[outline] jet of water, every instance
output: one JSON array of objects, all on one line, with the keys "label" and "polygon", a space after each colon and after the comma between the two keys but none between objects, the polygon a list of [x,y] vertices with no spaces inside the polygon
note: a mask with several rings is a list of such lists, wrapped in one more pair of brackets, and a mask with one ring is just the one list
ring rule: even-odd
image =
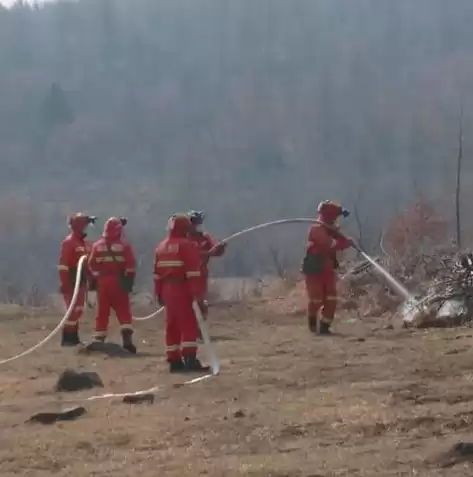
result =
[{"label": "jet of water", "polygon": [[404,300],[402,307],[402,314],[404,322],[412,322],[418,312],[423,312],[421,305],[425,300],[419,301],[397,280],[383,267],[363,251],[357,247],[355,247],[358,252],[385,278],[392,287]]},{"label": "jet of water", "polygon": [[379,264],[362,250],[358,250],[363,257],[384,277],[396,292],[408,302],[413,302],[416,300],[410,292],[397,280],[383,267]]}]

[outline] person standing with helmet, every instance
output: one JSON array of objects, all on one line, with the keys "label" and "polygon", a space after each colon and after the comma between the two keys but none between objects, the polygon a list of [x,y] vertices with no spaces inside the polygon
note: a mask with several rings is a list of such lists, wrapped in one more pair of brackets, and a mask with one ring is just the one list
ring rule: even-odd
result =
[{"label": "person standing with helmet", "polygon": [[[201,254],[201,278],[204,289],[204,297],[206,297],[208,293],[208,281],[209,275],[208,264],[211,257],[219,257],[224,255],[227,244],[225,243],[218,243],[208,232],[204,231],[203,224],[205,216],[203,211],[190,211],[188,215],[190,219],[192,226],[190,237],[198,246]],[[204,319],[207,319],[208,309],[208,303],[204,298],[203,307],[203,315]],[[202,339],[201,333],[199,328],[199,338]]]},{"label": "person standing with helmet", "polygon": [[134,354],[137,350],[132,340],[133,331],[130,298],[130,293],[132,292],[136,273],[135,267],[136,263],[134,252],[131,245],[123,236],[123,228],[127,222],[126,218],[111,217],[105,223],[102,237],[93,244],[89,258],[89,266],[91,273],[97,284],[97,311],[95,325],[94,340],[102,342],[106,339],[108,331],[110,313],[112,308],[120,324],[123,344],[123,348]]},{"label": "person standing with helmet", "polygon": [[201,263],[200,252],[195,242],[188,238],[192,227],[189,217],[184,214],[174,214],[168,221],[168,236],[157,245],[153,264],[155,293],[159,304],[165,307],[166,315],[166,355],[170,373],[200,371],[208,371],[211,367],[202,365],[197,358],[197,343],[198,331],[197,322],[193,308],[193,301],[197,302],[202,309],[205,289],[201,274]]},{"label": "person standing with helmet", "polygon": [[[74,213],[68,217],[68,223],[71,233],[61,242],[58,269],[60,285],[60,293],[62,294],[66,307],[69,308],[72,300],[78,267],[78,263],[81,257],[90,253],[90,246],[86,239],[87,234],[86,230],[89,224],[95,224],[96,217],[87,215],[82,213]],[[79,321],[83,313],[86,299],[88,272],[87,274],[87,265],[85,262],[80,279],[80,287],[76,302],[69,318],[63,326],[61,346],[75,346],[80,344],[79,331]]]},{"label": "person standing with helmet", "polygon": [[[330,328],[333,322],[337,304],[337,278],[336,269],[338,268],[337,253],[352,246],[354,241],[345,237],[338,232],[338,227],[335,223],[340,216],[346,217],[350,214],[338,204],[331,201],[322,201],[318,207],[318,222],[310,227],[306,249],[306,253],[302,267],[302,272],[305,277],[305,281],[308,298],[308,322],[309,328],[313,333],[318,332],[323,335],[331,334]],[[320,318],[318,315],[320,310]]]},{"label": "person standing with helmet", "polygon": [[201,278],[204,285],[205,295],[208,291],[208,276],[209,278],[208,264],[211,257],[219,257],[224,255],[227,244],[225,243],[218,243],[208,232],[204,231],[203,224],[205,216],[203,211],[192,211],[188,213],[192,226],[189,237],[197,243],[201,252],[201,271],[202,273]]}]

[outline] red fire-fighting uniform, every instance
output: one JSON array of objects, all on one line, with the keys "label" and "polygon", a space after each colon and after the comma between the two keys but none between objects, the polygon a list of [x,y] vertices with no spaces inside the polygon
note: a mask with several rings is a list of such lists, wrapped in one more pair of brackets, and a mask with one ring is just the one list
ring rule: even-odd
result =
[{"label": "red fire-fighting uniform", "polygon": [[346,249],[352,245],[352,240],[342,236],[334,229],[334,224],[337,218],[344,212],[340,205],[329,201],[323,201],[318,208],[318,219],[320,223],[313,224],[309,231],[306,254],[302,271],[305,276],[305,281],[308,298],[308,315],[309,327],[314,333],[317,327],[318,314],[321,310],[320,323],[320,334],[329,334],[336,310],[337,300],[337,278],[336,269],[338,265],[335,252]]},{"label": "red fire-fighting uniform", "polygon": [[204,297],[208,291],[208,283],[209,273],[208,264],[211,257],[219,257],[223,255],[225,251],[226,245],[225,243],[219,243],[207,232],[198,232],[194,230],[191,232],[190,237],[199,247],[201,257],[200,268],[202,285],[204,289]]},{"label": "red fire-fighting uniform", "polygon": [[196,357],[198,331],[196,319],[192,305],[194,301],[201,303],[204,295],[204,290],[200,267],[201,262],[199,250],[195,243],[187,237],[191,228],[190,220],[184,215],[175,215],[169,219],[167,237],[159,243],[155,251],[154,268],[155,293],[159,302],[165,306],[166,314],[166,354],[171,372],[190,371],[205,371],[210,368],[203,366]]},{"label": "red fire-fighting uniform", "polygon": [[124,219],[112,217],[105,224],[102,237],[93,244],[89,259],[89,267],[92,275],[97,281],[97,310],[94,336],[96,341],[104,341],[107,336],[110,312],[112,308],[120,324],[124,348],[131,352],[136,353],[136,349],[132,342],[133,328],[129,294],[132,290],[135,273],[135,258],[133,250],[129,242],[122,237],[123,223]]},{"label": "red fire-fighting uniform", "polygon": [[[80,213],[76,213],[69,217],[68,222],[71,232],[61,243],[58,268],[60,285],[60,291],[63,296],[66,307],[69,308],[72,300],[79,260],[82,256],[89,254],[90,246],[85,239],[86,235],[85,230],[90,221],[87,215]],[[78,335],[79,320],[83,314],[86,296],[87,282],[87,262],[85,262],[82,269],[81,282],[77,299],[70,315],[64,326],[62,336],[62,346],[73,346],[80,343],[79,334]]]}]

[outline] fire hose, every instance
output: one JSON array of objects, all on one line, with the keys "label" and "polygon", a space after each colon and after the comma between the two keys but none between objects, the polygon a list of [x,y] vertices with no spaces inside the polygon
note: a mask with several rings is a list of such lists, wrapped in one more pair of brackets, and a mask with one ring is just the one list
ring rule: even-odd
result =
[{"label": "fire hose", "polygon": [[87,257],[85,255],[80,258],[78,264],[77,271],[74,288],[73,295],[69,306],[65,314],[56,327],[52,332],[41,341],[32,347],[15,356],[6,359],[0,360],[0,365],[10,362],[30,354],[44,345],[54,337],[62,328],[64,324],[69,318],[73,310],[77,300],[79,292],[80,284],[80,280],[85,261]]},{"label": "fire hose", "polygon": [[[49,335],[36,345],[13,357],[0,361],[0,365],[13,361],[29,354],[40,348],[56,335],[70,316],[77,300],[80,286],[80,280],[86,256],[82,256],[79,261],[73,295],[69,307],[64,316],[56,327]],[[198,304],[194,302],[193,307],[197,320],[201,329],[203,339],[211,366],[212,373],[207,374],[184,382],[174,386],[179,387],[200,382],[211,377],[219,374],[220,366],[218,358],[214,350],[204,321]],[[226,243],[244,234],[274,225],[278,225],[294,223],[318,223],[316,219],[300,218],[294,219],[284,219],[260,224],[235,233],[224,239],[219,243]],[[388,272],[381,267],[358,246],[353,243],[353,247],[373,265],[392,284],[401,295],[409,294]],[[155,386],[149,389],[136,391],[131,393],[111,393],[92,396],[84,399],[87,401],[92,401],[104,399],[131,396],[137,396],[149,394],[156,392],[160,386]],[[164,308],[160,308],[148,316],[135,318],[138,322],[153,318],[162,312]],[[65,402],[75,402],[85,400],[80,398],[68,400]],[[348,276],[350,272],[344,275]]]},{"label": "fire hose", "polygon": [[[229,236],[220,241],[217,246],[221,244],[227,243],[245,234],[264,228],[271,226],[288,224],[295,223],[319,223],[321,222],[315,219],[305,218],[294,218],[292,219],[282,219],[274,221],[263,223],[244,229]],[[142,317],[133,317],[133,320],[140,321],[145,321],[153,318],[160,314],[164,310],[163,306],[152,313],[146,316]],[[358,252],[362,252],[358,245],[354,245],[354,247]],[[345,275],[345,276],[349,276],[349,272]]]},{"label": "fire hose", "polygon": [[[59,323],[53,331],[41,341],[32,347],[15,356],[0,361],[0,365],[10,362],[30,354],[40,348],[52,339],[61,329],[70,316],[75,305],[78,297],[81,276],[86,256],[82,256],[79,261],[73,295],[69,306],[65,314]],[[294,218],[292,219],[283,219],[262,223],[245,229],[235,233],[220,241],[220,244],[229,242],[245,234],[252,232],[271,226],[300,223],[320,223],[318,220],[309,218]],[[210,339],[207,333],[207,341],[203,335],[203,338],[209,352],[213,371],[219,370],[218,360],[210,342]],[[142,317],[134,317],[133,319],[137,321],[143,321],[148,320],[160,314],[165,309],[162,307],[149,315]],[[353,247],[373,264],[376,268],[380,267],[357,245],[353,243]],[[201,328],[206,328],[199,309],[196,314]],[[403,297],[408,292],[398,286],[395,286],[398,292],[400,290]],[[383,275],[387,278],[391,278],[390,282],[397,282],[384,270]]]}]

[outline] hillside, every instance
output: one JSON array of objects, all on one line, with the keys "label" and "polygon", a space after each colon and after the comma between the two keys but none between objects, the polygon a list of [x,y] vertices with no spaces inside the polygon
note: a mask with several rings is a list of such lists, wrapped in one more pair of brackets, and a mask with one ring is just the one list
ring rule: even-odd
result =
[{"label": "hillside", "polygon": [[[386,323],[377,318],[353,321],[351,315],[341,314],[336,327],[337,336],[327,339],[310,336],[305,327],[304,319],[241,306],[213,311],[211,331],[222,365],[220,376],[187,387],[174,387],[185,378],[168,376],[162,356],[162,329],[160,320],[138,323],[137,334],[141,356],[127,359],[97,355],[85,356],[66,351],[53,342],[33,355],[3,366],[0,375],[0,424],[4,431],[0,438],[0,466],[4,477],[27,475],[38,477],[127,476],[138,474],[144,477],[205,475],[210,476],[292,477],[391,476],[470,476],[472,464],[461,462],[448,469],[441,468],[449,462],[437,458],[457,442],[471,440],[472,418],[470,406],[473,393],[471,382],[472,335],[470,329],[416,331],[385,328]],[[57,323],[57,316],[39,315],[23,318],[3,312],[0,321],[3,358],[37,342]],[[54,387],[57,377],[67,367],[83,371],[97,371],[104,383],[104,388],[76,393],[56,393]],[[46,425],[23,422],[36,412],[56,410],[62,406],[83,404],[88,412],[76,421]],[[120,397],[85,402],[86,397],[111,392],[129,392],[148,388],[159,385],[154,404],[125,404]],[[90,317],[83,326],[90,333]]]},{"label": "hillside", "polygon": [[[37,286],[49,292],[55,288],[54,266],[67,212],[83,209],[105,218],[113,213],[130,216],[129,233],[143,262],[143,283],[148,280],[149,255],[171,212],[193,208],[206,209],[210,228],[220,237],[258,222],[282,217],[312,215],[318,200],[334,197],[352,207],[356,203],[369,247],[376,247],[380,228],[420,190],[451,212],[460,107],[464,107],[464,158],[471,156],[473,56],[472,1],[456,0],[453,9],[443,0],[356,1],[216,0],[77,0],[30,7],[19,2],[10,9],[0,8],[0,185],[1,247],[10,251],[0,267],[3,283],[22,288]],[[218,272],[227,275],[252,275],[271,271],[271,259],[265,251],[268,240],[285,253],[293,266],[300,257],[303,236],[295,232],[246,243],[237,243]],[[463,172],[464,202],[470,201],[471,168],[466,161]],[[349,228],[356,232],[357,224],[352,219]]]}]

